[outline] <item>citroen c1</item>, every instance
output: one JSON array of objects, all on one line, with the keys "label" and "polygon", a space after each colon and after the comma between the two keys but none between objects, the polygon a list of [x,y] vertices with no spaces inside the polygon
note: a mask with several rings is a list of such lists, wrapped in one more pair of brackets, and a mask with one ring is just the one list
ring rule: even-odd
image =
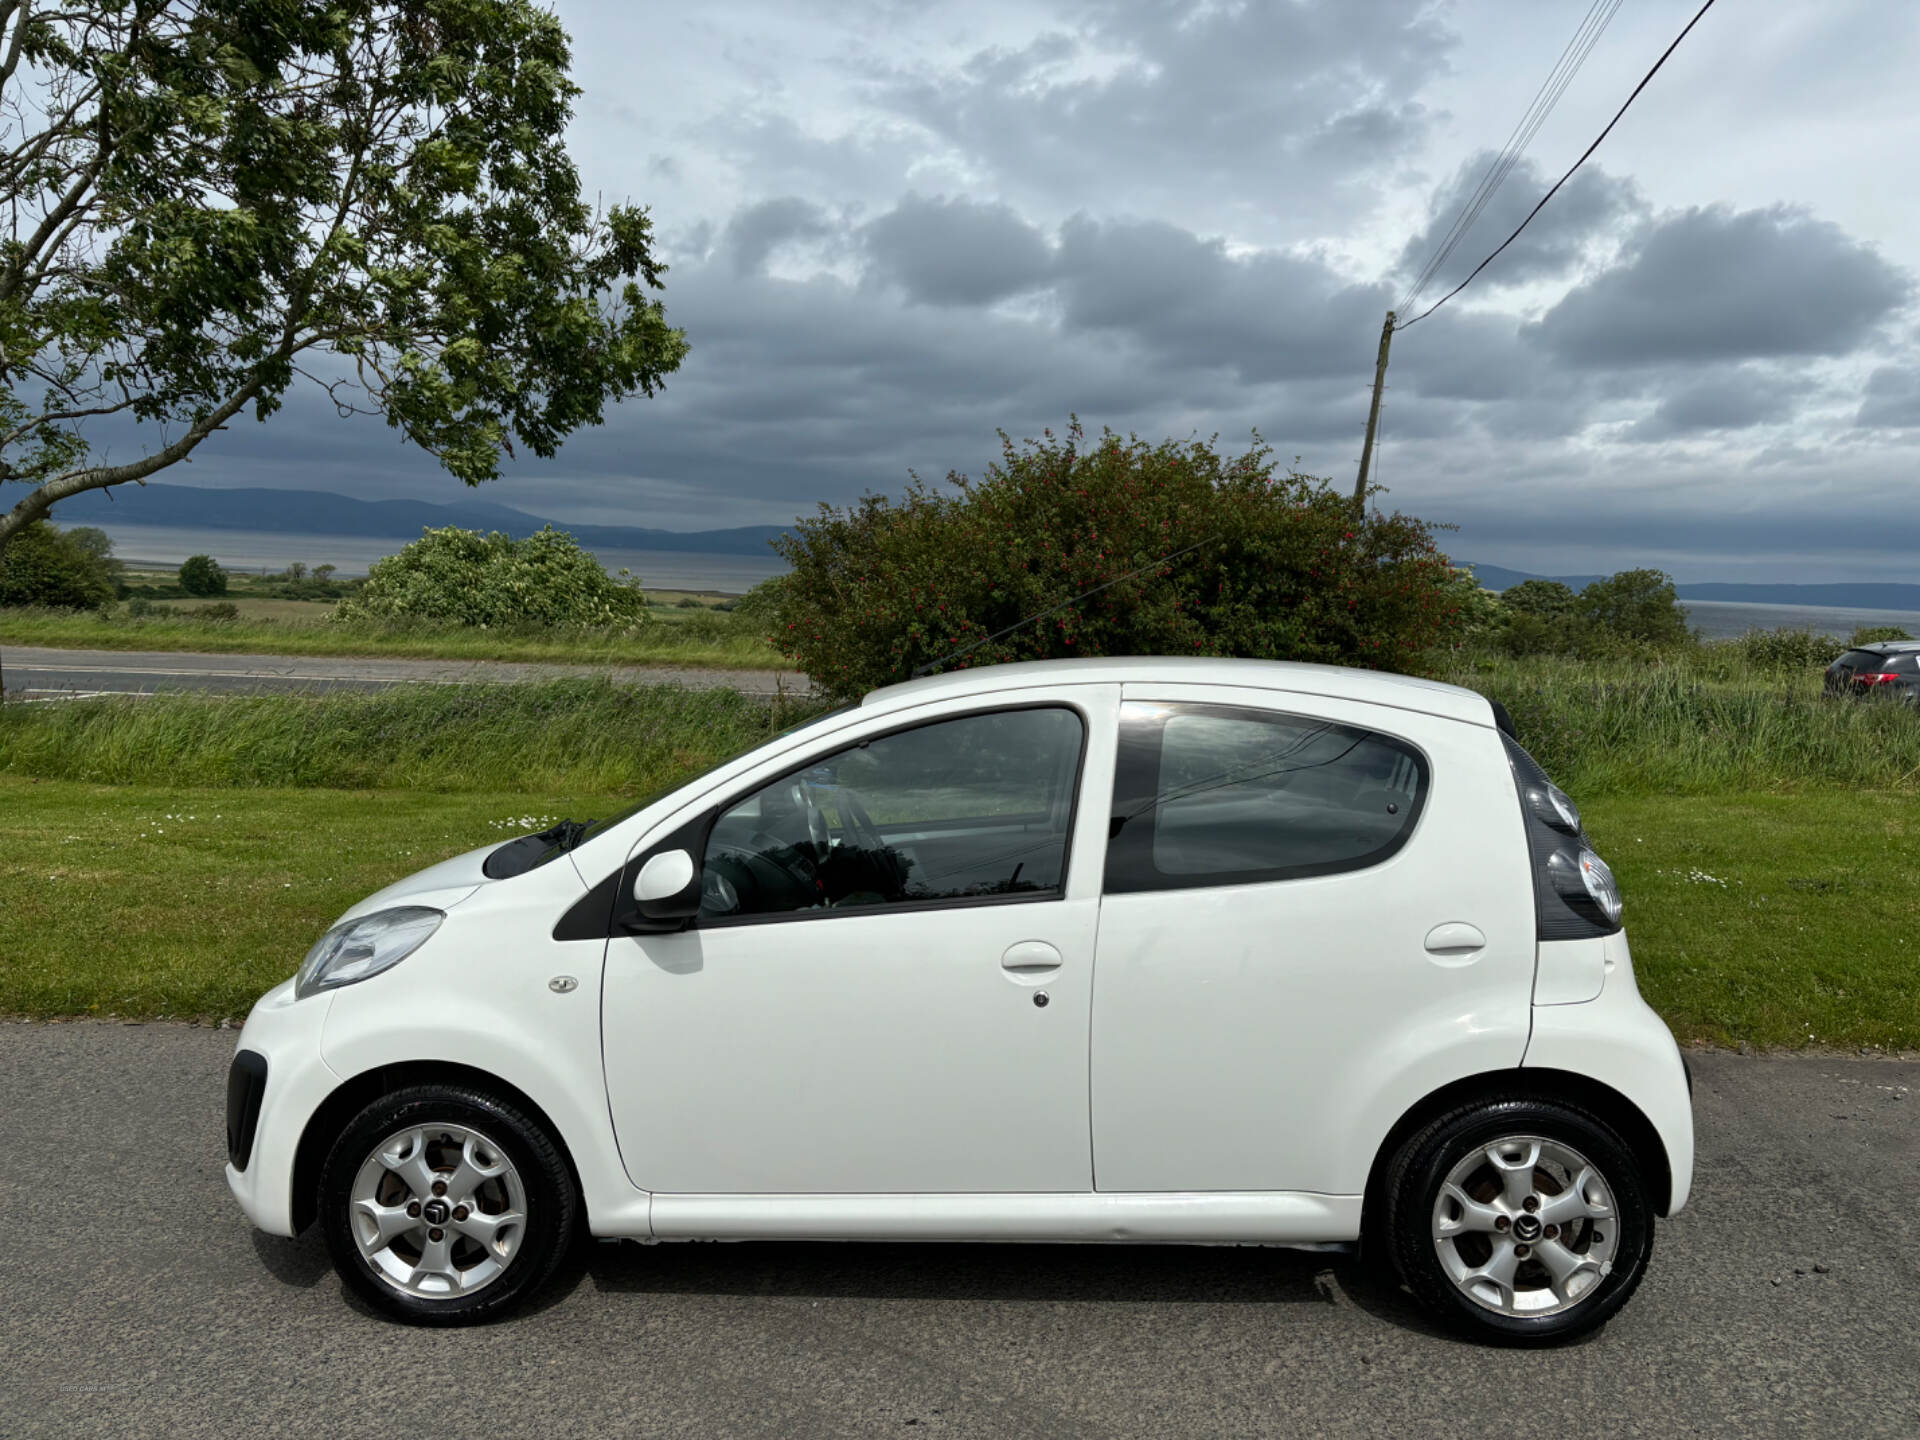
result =
[{"label": "citroen c1", "polygon": [[1656,1221],[1684,1205],[1694,1163],[1689,1081],[1674,1039],[1636,991],[1615,883],[1570,801],[1531,760],[1488,700],[1463,689],[1378,673],[1287,663],[1154,658],[1047,662],[970,669],[877,690],[614,817],[523,837],[435,865],[354,905],[249,1015],[228,1075],[226,1178],[250,1221],[279,1236],[319,1223],[344,1284],[393,1318],[433,1325],[504,1315],[542,1284],[582,1232],[603,1238],[1190,1242],[1319,1247],[1348,1241],[1456,1327],[1507,1343],[1564,1339],[1604,1323],[1644,1276]]}]

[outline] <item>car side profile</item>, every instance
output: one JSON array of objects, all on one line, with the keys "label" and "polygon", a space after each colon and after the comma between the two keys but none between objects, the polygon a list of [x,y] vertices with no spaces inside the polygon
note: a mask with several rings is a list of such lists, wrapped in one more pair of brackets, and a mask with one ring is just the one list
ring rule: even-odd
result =
[{"label": "car side profile", "polygon": [[1694,1163],[1689,1080],[1670,1032],[1637,993],[1614,882],[1573,807],[1476,693],[1385,673],[1272,662],[1151,658],[1044,662],[964,670],[875,691],[612,818],[513,840],[430,867],[352,907],[248,1017],[229,1075],[226,1176],[249,1220],[277,1236],[320,1224],[344,1283],[389,1316],[424,1324],[464,1323],[509,1312],[542,1284],[576,1238],[1195,1242],[1317,1247],[1348,1242],[1458,1328],[1507,1343],[1561,1340],[1604,1323],[1645,1274],[1656,1220],[1684,1206]]},{"label": "car side profile", "polygon": [[1896,700],[1908,706],[1920,706],[1920,641],[1880,641],[1851,648],[1837,658],[1825,671],[1824,686],[1828,694],[1850,697],[1876,697]]}]

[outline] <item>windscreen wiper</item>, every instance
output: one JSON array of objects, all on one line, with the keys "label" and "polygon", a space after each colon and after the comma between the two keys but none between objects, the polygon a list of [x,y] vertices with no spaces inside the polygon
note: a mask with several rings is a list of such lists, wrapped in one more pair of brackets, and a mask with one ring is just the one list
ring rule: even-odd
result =
[{"label": "windscreen wiper", "polygon": [[576,846],[595,822],[591,820],[585,821],[563,819],[547,830],[540,833],[539,838],[565,852]]}]

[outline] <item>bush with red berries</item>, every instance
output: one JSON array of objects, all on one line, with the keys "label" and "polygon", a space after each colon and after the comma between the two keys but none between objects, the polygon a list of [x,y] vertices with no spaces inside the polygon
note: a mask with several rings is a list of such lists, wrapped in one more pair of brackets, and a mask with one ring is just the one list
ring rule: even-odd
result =
[{"label": "bush with red berries", "polygon": [[[1241,656],[1419,671],[1425,654],[1449,643],[1461,623],[1446,558],[1437,552],[1427,523],[1395,513],[1356,513],[1350,496],[1309,475],[1277,473],[1264,443],[1228,459],[1209,441],[1149,443],[1109,432],[1089,439],[1076,420],[1065,433],[1017,444],[1002,433],[1002,457],[977,481],[955,473],[941,489],[915,479],[900,501],[872,495],[846,510],[824,505],[776,545],[793,569],[761,589],[746,610],[763,621],[769,641],[830,694],[848,697],[910,676],[915,667],[967,649],[941,669],[1070,656],[1135,655]],[[1057,607],[1058,611],[979,645],[1005,627]]]}]

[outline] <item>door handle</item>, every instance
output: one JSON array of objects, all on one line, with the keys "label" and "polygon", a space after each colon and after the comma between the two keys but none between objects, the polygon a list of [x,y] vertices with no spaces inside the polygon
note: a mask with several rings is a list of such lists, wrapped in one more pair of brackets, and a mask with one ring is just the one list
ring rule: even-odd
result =
[{"label": "door handle", "polygon": [[1060,952],[1049,943],[1032,940],[1016,943],[1003,954],[1001,966],[1005,971],[1030,975],[1058,970],[1063,962]]},{"label": "door handle", "polygon": [[1486,937],[1478,928],[1463,922],[1449,922],[1434,927],[1425,938],[1425,948],[1430,954],[1443,959],[1463,960],[1471,957],[1486,946]]}]

